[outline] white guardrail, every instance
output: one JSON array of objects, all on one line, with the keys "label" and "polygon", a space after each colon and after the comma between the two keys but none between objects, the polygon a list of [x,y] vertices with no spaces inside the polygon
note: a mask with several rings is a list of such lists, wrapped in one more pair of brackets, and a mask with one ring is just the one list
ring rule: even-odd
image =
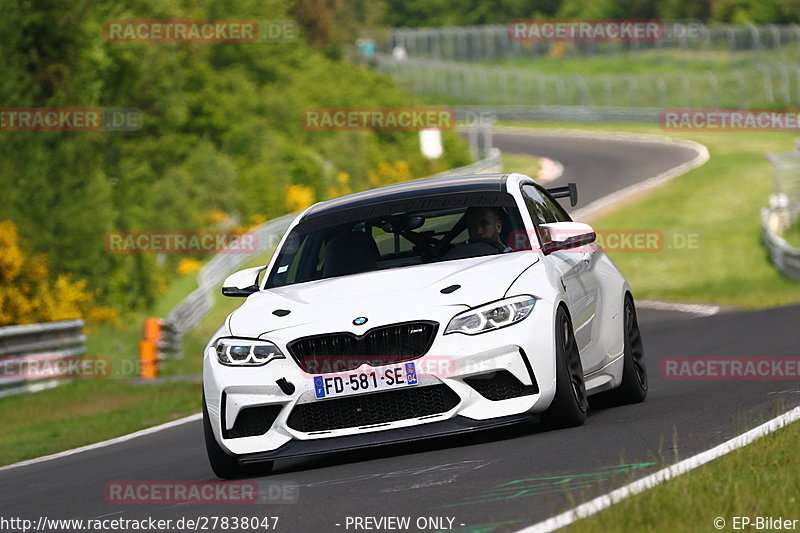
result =
[{"label": "white guardrail", "polygon": [[777,269],[789,279],[800,282],[800,249],[789,244],[781,235],[785,230],[800,218],[800,208],[788,206],[779,201],[774,201],[780,196],[774,195],[770,202],[770,206],[761,210],[761,224],[764,244],[768,249],[771,260]]},{"label": "white guardrail", "polygon": [[[83,333],[84,320],[69,320],[63,321],[0,327],[0,398],[14,394],[25,392],[32,392],[52,387],[67,380],[62,379],[63,363],[86,353],[86,337]],[[42,367],[46,365],[47,369],[31,374],[29,370],[36,367]],[[32,359],[41,364],[31,365]]]},{"label": "white guardrail", "polygon": [[774,193],[770,196],[769,205],[761,210],[761,222],[763,241],[769,252],[771,260],[778,270],[788,278],[795,281],[800,281],[800,248],[794,247],[786,241],[783,235],[800,220],[800,140],[798,140],[794,151],[782,153],[767,153],[766,156],[773,165]]}]

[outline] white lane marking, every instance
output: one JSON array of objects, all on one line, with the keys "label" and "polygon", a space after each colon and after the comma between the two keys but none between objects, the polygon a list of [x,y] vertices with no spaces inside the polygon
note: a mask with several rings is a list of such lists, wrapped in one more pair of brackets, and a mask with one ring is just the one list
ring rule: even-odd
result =
[{"label": "white lane marking", "polygon": [[198,413],[180,419],[125,435],[104,441],[40,457],[0,467],[0,472],[11,469],[39,463],[56,459],[80,453],[109,446],[127,441],[139,437],[152,434],[184,424],[202,419],[202,413]]},{"label": "white lane marking", "polygon": [[715,447],[700,453],[585,503],[565,512],[518,531],[515,533],[548,533],[571,524],[579,520],[593,515],[631,496],[638,494],[654,487],[670,479],[681,475],[751,443],[756,440],[800,419],[800,406]]},{"label": "white lane marking", "polygon": [[664,302],[647,300],[636,300],[636,308],[669,311],[674,311],[703,316],[710,316],[718,313],[721,307],[712,305],[690,304]]},{"label": "white lane marking", "polygon": [[605,196],[571,213],[572,220],[588,221],[605,211],[625,201],[631,197],[666,183],[672,179],[706,163],[711,157],[705,145],[685,139],[677,139],[665,136],[652,134],[639,134],[616,132],[611,132],[558,129],[553,130],[516,127],[495,127],[494,130],[500,133],[525,134],[538,137],[545,136],[576,137],[583,137],[609,139],[619,139],[633,142],[654,143],[679,146],[693,150],[697,154],[695,158],[659,174]]}]

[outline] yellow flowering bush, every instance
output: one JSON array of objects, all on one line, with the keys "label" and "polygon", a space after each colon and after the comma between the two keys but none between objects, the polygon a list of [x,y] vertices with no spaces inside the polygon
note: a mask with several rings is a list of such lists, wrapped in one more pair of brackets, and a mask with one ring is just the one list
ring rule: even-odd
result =
[{"label": "yellow flowering bush", "polygon": [[179,262],[177,268],[178,274],[182,276],[196,272],[201,268],[202,264],[199,260],[192,258],[182,258]]},{"label": "yellow flowering bush", "polygon": [[228,214],[220,210],[216,209],[210,211],[206,213],[204,218],[208,222],[212,224],[218,224],[224,221],[229,218]]},{"label": "yellow flowering bush", "polygon": [[350,185],[350,175],[346,172],[340,171],[337,175],[334,181],[334,184],[327,188],[327,192],[328,198],[336,198],[350,194],[353,192]]},{"label": "yellow flowering bush", "polygon": [[408,163],[401,160],[393,164],[389,162],[385,161],[380,162],[377,170],[369,173],[369,178],[370,184],[374,187],[380,187],[408,181],[412,179],[412,177]]},{"label": "yellow flowering bush", "polygon": [[89,319],[94,317],[102,321],[112,322],[117,319],[116,310],[96,307],[94,296],[87,288],[87,282],[83,280],[74,280],[68,275],[57,275],[54,280],[49,270],[46,255],[37,255],[27,256],[21,243],[16,225],[11,220],[0,221],[0,304],[0,325],[21,324],[82,318]]},{"label": "yellow flowering bush", "polygon": [[315,202],[315,192],[313,188],[308,186],[298,184],[288,185],[286,189],[285,204],[288,212],[297,212],[305,209]]}]

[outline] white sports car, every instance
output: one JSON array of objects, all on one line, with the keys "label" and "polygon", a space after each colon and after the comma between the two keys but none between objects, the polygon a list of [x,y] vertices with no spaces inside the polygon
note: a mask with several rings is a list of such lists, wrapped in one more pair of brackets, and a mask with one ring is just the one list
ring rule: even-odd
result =
[{"label": "white sports car", "polygon": [[629,285],[596,241],[592,227],[572,221],[554,197],[569,197],[574,206],[577,196],[575,185],[546,191],[529,177],[517,173],[468,176],[412,182],[359,193],[313,205],[294,219],[268,266],[246,269],[227,278],[222,289],[224,295],[247,297],[243,305],[232,313],[204,350],[204,434],[211,466],[218,477],[227,478],[268,471],[276,460],[481,430],[540,418],[550,427],[578,426],[585,422],[589,395],[601,393],[616,403],[640,402],[646,397],[647,381],[642,343]]}]

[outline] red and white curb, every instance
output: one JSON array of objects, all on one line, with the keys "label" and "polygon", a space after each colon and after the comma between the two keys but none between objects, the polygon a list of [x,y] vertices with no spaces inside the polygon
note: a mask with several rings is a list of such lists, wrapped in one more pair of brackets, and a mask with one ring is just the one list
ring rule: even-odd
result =
[{"label": "red and white curb", "polygon": [[711,158],[707,148],[699,143],[685,139],[677,139],[661,135],[562,129],[550,129],[515,127],[494,127],[494,131],[534,136],[543,136],[573,138],[577,137],[590,138],[620,139],[632,142],[655,143],[684,147],[693,150],[697,155],[692,160],[601,198],[571,213],[572,219],[588,222],[602,213],[624,203],[632,197],[664,184],[676,177],[704,164]]},{"label": "red and white curb", "polygon": [[559,178],[563,174],[564,168],[560,162],[544,157],[539,157],[540,169],[537,175],[537,180],[541,183],[545,183],[553,181]]}]

